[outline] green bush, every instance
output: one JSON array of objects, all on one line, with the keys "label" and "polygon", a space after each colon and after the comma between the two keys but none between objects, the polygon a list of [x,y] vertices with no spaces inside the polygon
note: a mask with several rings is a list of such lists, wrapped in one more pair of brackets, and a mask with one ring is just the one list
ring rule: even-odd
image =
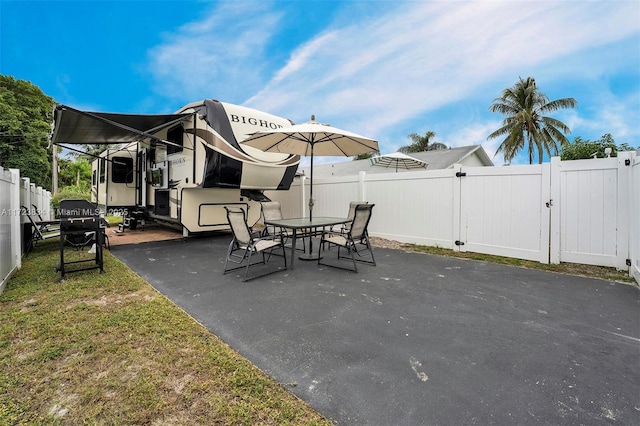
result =
[{"label": "green bush", "polygon": [[593,157],[602,158],[606,157],[605,148],[611,148],[610,157],[616,157],[618,152],[631,151],[636,149],[625,142],[617,146],[613,138],[610,134],[605,134],[598,141],[585,140],[580,137],[576,137],[573,143],[567,144],[563,146],[560,155],[562,160],[573,160],[595,158]]},{"label": "green bush", "polygon": [[66,199],[84,199],[90,201],[91,197],[91,193],[89,188],[74,186],[68,186],[61,189],[57,194],[53,196],[52,201],[52,206],[55,212],[59,209],[60,205],[60,201]]}]

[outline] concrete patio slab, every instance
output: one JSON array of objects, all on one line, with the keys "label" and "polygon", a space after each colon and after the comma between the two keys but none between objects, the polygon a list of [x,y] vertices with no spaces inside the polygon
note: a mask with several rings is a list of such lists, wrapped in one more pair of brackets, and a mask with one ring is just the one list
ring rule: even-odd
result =
[{"label": "concrete patio slab", "polygon": [[238,274],[221,275],[230,235],[222,235],[112,247],[112,252],[156,288],[237,351],[338,425],[587,424],[603,423],[640,424],[640,289],[631,285],[468,260],[376,248],[377,267],[362,265],[358,274],[298,261],[294,269],[244,283]]}]

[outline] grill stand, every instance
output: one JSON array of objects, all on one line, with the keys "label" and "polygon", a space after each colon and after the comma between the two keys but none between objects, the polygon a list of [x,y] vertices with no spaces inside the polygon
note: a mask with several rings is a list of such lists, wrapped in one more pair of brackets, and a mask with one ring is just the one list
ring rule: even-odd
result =
[{"label": "grill stand", "polygon": [[[100,273],[104,273],[103,262],[103,250],[105,222],[103,218],[99,217],[98,211],[95,206],[84,200],[62,200],[60,205],[61,209],[60,236],[59,249],[60,247],[60,262],[56,266],[56,270],[61,273],[58,283],[64,281],[67,273],[83,271],[95,269],[99,269]],[[95,243],[95,257],[91,258],[74,261],[65,262],[65,244],[67,237],[80,236],[88,232],[93,232]],[[82,264],[89,264],[89,266],[82,266],[77,268],[67,269],[66,265],[80,265]]]}]

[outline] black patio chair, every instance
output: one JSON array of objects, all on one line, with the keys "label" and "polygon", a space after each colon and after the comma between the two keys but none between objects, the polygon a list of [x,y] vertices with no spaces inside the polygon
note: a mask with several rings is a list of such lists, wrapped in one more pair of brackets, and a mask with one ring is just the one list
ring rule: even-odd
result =
[{"label": "black patio chair", "polygon": [[38,223],[40,224],[41,231],[47,232],[48,231],[55,231],[59,230],[60,226],[59,222],[53,221],[45,221],[42,216],[41,213],[36,205],[32,204],[33,211],[36,215],[38,219]]},{"label": "black patio chair", "polygon": [[[290,247],[289,240],[291,234],[284,228],[264,224],[264,220],[278,220],[283,219],[281,207],[281,203],[277,201],[270,201],[268,202],[261,202],[261,217],[263,229],[262,230],[262,235],[267,236],[280,235],[284,237],[285,247]],[[308,233],[308,230],[304,230],[298,234],[297,238],[302,239],[302,246],[295,249],[306,252],[305,243],[305,237]]]},{"label": "black patio chair", "polygon": [[[245,211],[241,209],[231,209],[225,206],[227,213],[227,218],[233,234],[233,238],[229,246],[224,267],[224,274],[244,267],[245,271],[243,281],[246,281],[283,270],[287,269],[284,241],[284,237],[280,234],[276,234],[268,236],[256,236],[250,229],[247,223]],[[284,269],[280,268],[255,276],[248,278],[248,272],[250,267],[258,264],[266,264],[270,260],[273,250],[279,247],[282,251],[282,257],[284,261]],[[260,254],[262,257],[261,261],[251,263],[253,254]],[[228,268],[229,262],[237,264],[236,267]]]},{"label": "black patio chair", "polygon": [[[374,204],[359,204],[355,206],[354,214],[354,218],[349,229],[344,233],[338,234],[328,231],[322,233],[318,258],[318,264],[358,272],[356,262],[360,262],[370,264],[374,266],[376,265],[372,247],[368,235],[368,225],[371,217]],[[325,248],[326,243],[329,250],[334,245],[338,247],[338,252],[337,256],[338,260],[345,259],[350,259],[353,263],[353,269],[333,263],[322,263],[321,260],[324,256],[320,255]],[[349,257],[341,255],[341,250],[347,250]]]},{"label": "black patio chair", "polygon": [[355,210],[358,205],[366,205],[369,203],[366,201],[351,201],[349,204],[349,208],[347,217],[350,221],[346,223],[341,226],[340,233],[344,234],[348,233],[352,224],[353,220],[355,217]]},{"label": "black patio chair", "polygon": [[27,217],[31,225],[31,231],[30,238],[26,242],[25,249],[25,253],[29,254],[33,248],[34,248],[38,241],[54,238],[60,238],[60,226],[58,222],[54,221],[50,221],[44,222],[35,220],[30,213],[30,211],[26,206],[21,206],[22,214]]}]

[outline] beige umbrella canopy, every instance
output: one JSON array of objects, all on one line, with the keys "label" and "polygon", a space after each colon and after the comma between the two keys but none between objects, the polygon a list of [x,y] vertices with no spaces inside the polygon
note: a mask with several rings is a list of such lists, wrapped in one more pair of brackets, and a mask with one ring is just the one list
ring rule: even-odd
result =
[{"label": "beige umbrella canopy", "polygon": [[395,171],[397,172],[399,168],[404,169],[411,169],[426,168],[428,164],[423,161],[400,152],[392,153],[373,157],[369,160],[373,166],[387,167],[388,168],[395,167]]},{"label": "beige umbrella canopy", "polygon": [[310,156],[310,168],[311,172],[310,185],[309,216],[312,221],[313,197],[313,164],[314,156],[354,156],[371,152],[379,152],[378,142],[370,138],[324,124],[317,123],[313,115],[310,122],[276,129],[270,129],[254,133],[240,143],[254,147],[266,152],[278,152],[306,156]]}]

